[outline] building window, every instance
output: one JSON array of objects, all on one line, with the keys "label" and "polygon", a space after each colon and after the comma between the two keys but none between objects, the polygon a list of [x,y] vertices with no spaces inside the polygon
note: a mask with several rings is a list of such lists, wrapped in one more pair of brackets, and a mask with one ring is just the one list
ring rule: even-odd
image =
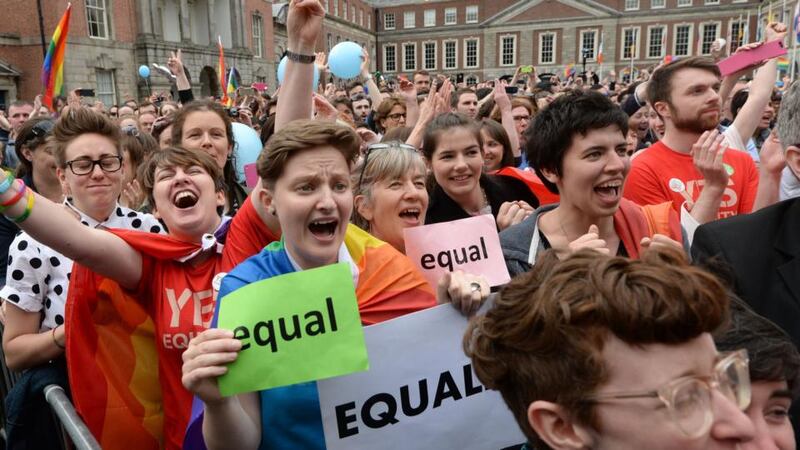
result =
[{"label": "building window", "polygon": [[330,7],[329,0],[325,0],[324,7],[324,8],[326,12],[330,10]]},{"label": "building window", "polygon": [[350,18],[353,23],[357,23],[356,20],[356,8],[355,6],[351,6],[351,16]]},{"label": "building window", "polygon": [[95,38],[108,39],[108,22],[106,4],[106,0],[86,0],[86,11],[89,36]]},{"label": "building window", "polygon": [[427,27],[434,27],[436,24],[436,10],[432,9],[428,10],[424,10],[424,26]]},{"label": "building window", "polygon": [[478,23],[479,19],[479,9],[478,5],[472,5],[466,7],[466,23]]},{"label": "building window", "polygon": [[706,55],[711,54],[711,47],[714,41],[718,39],[718,35],[719,27],[717,23],[707,23],[705,24],[701,24],[701,54]]},{"label": "building window", "polygon": [[638,28],[623,28],[622,54],[622,58],[627,59],[638,58],[639,30]]},{"label": "building window", "polygon": [[587,61],[596,60],[597,36],[597,30],[584,30],[580,32],[581,40],[580,38],[581,46],[581,53],[579,57],[582,62],[584,56]]},{"label": "building window", "polygon": [[457,41],[451,41],[443,41],[444,49],[444,69],[457,69]]},{"label": "building window", "polygon": [[639,0],[625,0],[625,9],[626,11],[631,10],[637,10],[640,8],[640,4]]},{"label": "building window", "polygon": [[333,0],[334,10],[334,16],[339,16],[339,0]]},{"label": "building window", "polygon": [[731,38],[731,53],[732,53],[741,46],[742,46],[744,42],[745,22],[741,21],[731,22],[731,30],[730,34]]},{"label": "building window", "polygon": [[404,12],[404,28],[415,28],[415,12],[413,11],[408,11]]},{"label": "building window", "polygon": [[423,69],[428,70],[436,70],[437,50],[437,46],[436,42],[424,42],[423,45]]},{"label": "building window", "polygon": [[416,71],[416,43],[404,43],[403,46],[403,71]]},{"label": "building window", "polygon": [[704,0],[704,4],[707,5],[719,5],[719,0]]},{"label": "building window", "polygon": [[687,7],[692,5],[692,0],[677,0],[677,6],[680,7]]},{"label": "building window", "polygon": [[346,20],[348,19],[348,4],[347,0],[343,0],[343,19]]},{"label": "building window", "polygon": [[108,107],[117,104],[114,70],[108,70],[96,69],[96,98],[101,101]]},{"label": "building window", "polygon": [[665,8],[665,0],[651,0],[651,9],[661,9]]},{"label": "building window", "polygon": [[465,78],[466,85],[469,86],[474,86],[478,84],[478,77],[475,75],[470,75]]},{"label": "building window", "polygon": [[393,44],[389,45],[384,45],[384,72],[393,72],[397,71],[397,63],[396,46]]},{"label": "building window", "polygon": [[477,68],[479,60],[479,38],[469,38],[464,40],[464,68]]},{"label": "building window", "polygon": [[555,64],[555,43],[556,33],[542,33],[539,37],[539,64]]},{"label": "building window", "polygon": [[333,46],[333,38],[331,33],[328,33],[327,36],[327,43],[326,41],[327,47],[327,51],[330,52],[330,51]]},{"label": "building window", "polygon": [[253,46],[254,56],[259,58],[263,58],[263,21],[261,16],[255,13],[252,17],[252,32]]},{"label": "building window", "polygon": [[363,14],[363,10],[359,9],[358,12],[358,22],[359,26],[363,27],[364,25]]},{"label": "building window", "polygon": [[514,66],[516,61],[516,35],[507,35],[505,36],[501,36],[500,41],[500,56],[501,54],[500,63],[501,66]]},{"label": "building window", "polygon": [[666,28],[662,26],[657,26],[648,28],[648,43],[647,58],[661,58],[665,56],[665,48]]},{"label": "building window", "polygon": [[384,16],[384,28],[387,30],[394,30],[395,28],[395,17],[394,13],[385,13]]},{"label": "building window", "polygon": [[455,25],[457,22],[457,9],[455,8],[446,8],[445,11],[445,25]]},{"label": "building window", "polygon": [[684,24],[684,25],[675,25],[674,49],[673,54],[678,57],[683,57],[690,56],[691,52],[691,36],[693,32],[692,25]]},{"label": "building window", "polygon": [[367,17],[367,29],[372,29],[371,22],[371,17],[372,17],[368,12]]}]

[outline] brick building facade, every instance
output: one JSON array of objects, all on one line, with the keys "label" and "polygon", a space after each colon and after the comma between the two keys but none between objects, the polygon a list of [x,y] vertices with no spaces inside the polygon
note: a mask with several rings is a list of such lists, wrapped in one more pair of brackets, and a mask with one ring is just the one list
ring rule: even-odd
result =
[{"label": "brick building facade", "polygon": [[[426,69],[450,75],[463,74],[467,80],[478,81],[513,73],[518,65],[534,65],[540,73],[547,72],[562,74],[570,64],[580,71],[585,60],[587,70],[627,72],[632,62],[635,70],[653,67],[667,55],[684,56],[696,54],[696,46],[701,45],[701,53],[708,54],[711,43],[718,38],[732,39],[734,46],[746,39],[746,23],[749,16],[750,38],[754,39],[758,21],[758,2],[753,0],[441,0],[374,0],[377,23],[378,67],[388,75],[412,72],[417,69]],[[602,45],[602,65],[599,60]]]}]

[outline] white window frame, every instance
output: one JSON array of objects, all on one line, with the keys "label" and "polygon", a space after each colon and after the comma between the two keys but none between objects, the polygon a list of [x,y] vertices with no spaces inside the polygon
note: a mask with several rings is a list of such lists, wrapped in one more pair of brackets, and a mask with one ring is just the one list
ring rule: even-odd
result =
[{"label": "white window frame", "polygon": [[334,15],[335,16],[339,17],[339,0],[333,0],[334,8],[333,7]]},{"label": "white window frame", "polygon": [[[664,58],[666,54],[666,50],[663,39],[667,32],[667,28],[666,25],[652,25],[647,27],[647,44],[646,59],[659,59]],[[650,52],[651,47],[653,43],[651,34],[651,30],[656,29],[662,29],[662,35],[658,42],[661,48],[660,54],[656,56],[652,56]]]},{"label": "white window frame", "polygon": [[[472,84],[478,84],[480,79],[477,75],[473,74],[470,74],[464,78],[466,84],[469,86]],[[470,83],[470,79],[474,80],[474,83]]]},{"label": "white window frame", "polygon": [[330,9],[330,0],[325,0],[324,7],[326,14]]},{"label": "white window frame", "polygon": [[411,10],[413,11],[404,11],[403,16],[403,28],[406,29],[412,29],[416,27],[415,23],[416,15],[415,11]]},{"label": "white window frame", "polygon": [[[402,54],[403,72],[412,72],[417,70],[417,42],[405,42],[401,44]],[[406,56],[407,50],[407,46],[413,46],[413,57],[414,63],[413,67],[407,65],[407,60]]]},{"label": "white window frame", "polygon": [[693,2],[693,0],[677,0],[677,7],[691,7]]},{"label": "white window frame", "polygon": [[[479,5],[470,5],[466,6],[465,23],[470,24],[479,23]],[[471,20],[471,15],[475,17]]]},{"label": "white window frame", "polygon": [[[673,25],[672,51],[674,56],[681,57],[691,56],[694,51],[693,47],[694,29],[694,24],[692,23],[685,22]],[[687,54],[677,54],[677,48],[678,28],[680,27],[687,27],[689,28],[687,40]]]},{"label": "white window frame", "polygon": [[[110,39],[109,25],[108,4],[107,0],[91,0],[95,3],[102,6],[93,5],[89,5],[89,0],[85,0],[84,5],[86,10],[87,32],[88,36],[93,39],[101,39],[106,40]],[[100,33],[100,28],[102,28],[102,35],[93,36],[91,32],[92,28],[90,18],[90,10],[94,11],[99,21],[95,22],[98,26],[98,33]]]},{"label": "white window frame", "polygon": [[651,0],[651,9],[665,9],[666,5],[666,0]]},{"label": "white window frame", "polygon": [[[539,34],[538,51],[538,58],[539,64],[555,64],[557,60],[556,56],[557,54],[557,32],[543,32]],[[546,35],[552,37],[552,50],[551,54],[552,58],[551,60],[544,60],[543,55],[543,42]]]},{"label": "white window frame", "polygon": [[704,5],[719,5],[720,3],[720,1],[718,0],[704,0]]},{"label": "white window frame", "polygon": [[436,9],[425,9],[423,15],[424,15],[423,22],[424,27],[436,27]]},{"label": "white window frame", "polygon": [[624,10],[627,11],[634,11],[639,10],[641,6],[640,1],[641,0],[624,0]]},{"label": "white window frame", "polygon": [[[95,71],[95,76],[96,78],[95,85],[97,89],[95,96],[97,99],[101,99],[105,96],[109,96],[110,95],[112,99],[111,103],[106,103],[107,107],[117,104],[116,82],[115,77],[115,70],[106,70],[98,68]],[[101,84],[99,78],[99,73],[107,73],[110,75],[111,87],[111,92],[104,92],[100,90]]]},{"label": "white window frame", "polygon": [[356,10],[357,10],[355,5],[351,5],[351,15],[350,19],[352,23],[357,24],[356,17]]},{"label": "white window frame", "polygon": [[[395,13],[384,13],[384,29],[387,30],[395,30],[396,28],[396,18]],[[390,19],[391,19],[391,26],[389,26]]]},{"label": "white window frame", "polygon": [[[463,53],[464,69],[475,69],[480,67],[480,37],[470,37],[464,39],[463,49]],[[475,41],[475,65],[469,65],[468,62],[469,61],[468,54],[468,48],[467,43]]]},{"label": "white window frame", "polygon": [[347,0],[342,0],[343,2],[343,18],[345,21],[348,20],[348,5]]},{"label": "white window frame", "polygon": [[[698,24],[699,28],[700,35],[700,49],[696,49],[703,55],[711,55],[710,48],[715,40],[720,38],[721,32],[721,21],[709,21]],[[714,38],[710,41],[709,46],[709,52],[706,53],[702,53],[704,42],[705,44],[705,30],[708,25],[712,25],[716,26],[716,30]]]},{"label": "white window frame", "polygon": [[[422,44],[422,63],[421,67],[425,70],[436,70],[438,58],[438,45],[437,41],[423,41]],[[427,49],[426,47],[431,44],[433,45],[433,65],[428,67]]]},{"label": "white window frame", "polygon": [[629,56],[625,57],[626,47],[625,32],[628,30],[634,30],[635,34],[634,45],[633,59],[637,61],[640,57],[641,43],[641,26],[631,26],[627,27],[622,27],[620,35],[621,38],[620,47],[621,50],[620,55],[621,60],[628,61],[632,58]]},{"label": "white window frame", "polygon": [[728,32],[728,36],[731,36],[730,50],[732,54],[736,49],[744,44],[744,40],[746,36],[742,33],[742,40],[738,46],[734,47],[734,42],[738,39],[733,33],[733,26],[738,23],[742,32],[746,28],[746,19],[743,18],[740,22],[738,18],[737,19],[733,19],[729,21]]},{"label": "white window frame", "polygon": [[599,42],[599,29],[585,29],[580,31],[579,36],[579,47],[577,57],[579,62],[583,62],[583,55],[582,57],[584,34],[594,34],[594,42],[592,52],[593,57],[585,59],[588,62],[595,62],[597,58]]},{"label": "white window frame", "polygon": [[[457,23],[457,8],[453,7],[449,8],[445,8],[444,13],[444,25],[456,25]],[[448,15],[452,15],[453,20],[452,21],[448,21]]]},{"label": "white window frame", "polygon": [[263,58],[263,17],[259,14],[253,14],[251,17],[251,22],[252,34],[254,57]]},{"label": "white window frame", "polygon": [[[383,47],[383,67],[384,65],[383,71],[389,73],[393,72],[397,72],[398,55],[397,48],[397,44],[384,44]],[[387,51],[389,48],[393,49],[394,57],[394,68],[390,69],[388,65],[388,56]]]},{"label": "white window frame", "polygon": [[367,29],[372,29],[371,23],[371,19],[372,15],[369,13],[366,14],[367,18]]},{"label": "white window frame", "polygon": [[363,9],[358,9],[358,24],[359,26],[364,27],[364,22],[363,17],[364,19]]},{"label": "white window frame", "polygon": [[[498,43],[498,57],[499,55],[498,65],[501,67],[509,67],[516,66],[517,56],[517,35],[513,34],[505,34],[499,36]],[[503,63],[503,43],[506,38],[513,38],[512,50],[513,50],[511,63]]]},{"label": "white window frame", "polygon": [[[443,45],[443,49],[442,54],[443,57],[442,66],[444,70],[453,70],[458,68],[458,45],[459,41],[454,39],[447,39],[442,41]],[[454,63],[451,67],[447,65],[447,44],[451,42],[454,46]]]}]

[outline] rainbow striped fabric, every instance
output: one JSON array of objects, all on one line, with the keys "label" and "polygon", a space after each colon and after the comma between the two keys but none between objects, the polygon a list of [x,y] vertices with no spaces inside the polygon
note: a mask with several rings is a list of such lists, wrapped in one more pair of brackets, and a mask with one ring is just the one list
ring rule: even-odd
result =
[{"label": "rainbow striped fabric", "polygon": [[227,98],[226,106],[230,107],[233,104],[236,92],[236,90],[239,86],[236,76],[238,73],[234,66],[232,66],[229,73],[227,85],[225,91]]},{"label": "rainbow striped fabric", "polygon": [[52,102],[54,97],[62,93],[63,85],[63,73],[64,59],[71,13],[71,3],[68,3],[66,10],[62,16],[53,34],[42,66],[41,79],[44,91],[43,104],[47,106],[52,110],[53,106]]},{"label": "rainbow striped fabric", "polygon": [[788,71],[790,67],[790,62],[788,58],[784,56],[777,58],[777,66],[779,70],[784,71]]},{"label": "rainbow striped fabric", "polygon": [[221,36],[218,36],[218,48],[219,54],[218,69],[218,73],[220,85],[220,89],[222,90],[221,102],[227,105],[228,99],[226,88],[226,71],[224,59],[224,51],[223,46],[221,40]]},{"label": "rainbow striped fabric", "polygon": [[564,72],[564,77],[567,78],[568,78],[576,73],[575,72],[574,64],[569,64],[565,67]]}]

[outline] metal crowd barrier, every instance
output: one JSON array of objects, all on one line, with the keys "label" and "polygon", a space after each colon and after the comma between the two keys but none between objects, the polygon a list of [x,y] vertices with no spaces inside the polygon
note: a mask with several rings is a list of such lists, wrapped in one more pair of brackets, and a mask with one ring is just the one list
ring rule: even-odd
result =
[{"label": "metal crowd barrier", "polygon": [[50,404],[51,408],[60,421],[63,428],[73,443],[77,450],[99,450],[101,447],[77,413],[65,392],[59,385],[49,385],[44,388],[44,393],[46,401]]}]

